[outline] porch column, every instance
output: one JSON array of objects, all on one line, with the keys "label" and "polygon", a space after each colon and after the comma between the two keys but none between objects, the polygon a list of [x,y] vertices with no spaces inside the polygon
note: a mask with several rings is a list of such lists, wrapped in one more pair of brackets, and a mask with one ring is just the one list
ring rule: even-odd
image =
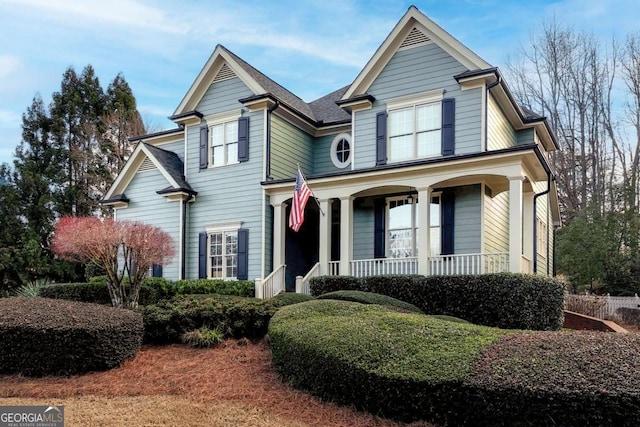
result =
[{"label": "porch column", "polygon": [[275,269],[285,263],[285,244],[286,222],[286,211],[287,203],[279,203],[274,205],[274,228],[273,237],[273,268]]},{"label": "porch column", "polygon": [[417,234],[418,248],[418,274],[423,275],[429,275],[430,273],[429,265],[430,251],[430,205],[432,188],[427,187],[425,188],[417,188],[418,192],[418,230]]},{"label": "porch column", "polygon": [[534,219],[536,214],[533,210],[533,202],[534,192],[526,192],[523,196],[523,234],[522,238],[523,240],[522,253],[529,261],[528,269],[521,272],[526,273],[533,273],[532,268],[533,268],[534,256],[536,256],[533,251],[533,235]]},{"label": "porch column", "polygon": [[328,265],[331,258],[331,231],[332,213],[331,211],[332,199],[320,199],[319,201],[321,210],[324,212],[324,216],[320,213],[319,234],[319,259],[320,269],[319,271],[321,275],[325,275],[329,273]]},{"label": "porch column", "polygon": [[341,205],[340,208],[340,263],[339,274],[342,276],[350,274],[350,261],[352,260],[353,240],[352,221],[353,223],[353,197],[349,196],[340,198]]},{"label": "porch column", "polygon": [[509,271],[513,273],[519,273],[521,269],[522,239],[522,224],[523,202],[523,192],[522,194],[524,176],[516,176],[514,177],[509,177]]}]

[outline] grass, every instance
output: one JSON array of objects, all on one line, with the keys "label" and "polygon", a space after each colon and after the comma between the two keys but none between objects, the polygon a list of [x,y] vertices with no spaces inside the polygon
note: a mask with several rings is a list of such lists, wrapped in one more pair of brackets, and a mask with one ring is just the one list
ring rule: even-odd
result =
[{"label": "grass", "polygon": [[[158,425],[202,426],[309,427],[338,427],[345,426],[398,427],[406,425],[322,401],[307,394],[293,389],[281,382],[272,368],[269,348],[264,342],[252,343],[246,340],[229,340],[214,349],[196,349],[181,345],[174,345],[158,347],[144,346],[134,359],[113,370],[69,377],[26,378],[18,375],[0,376],[0,405],[24,404],[65,405],[65,421],[67,426],[127,426],[136,427]],[[413,423],[412,427],[427,427],[431,424]]]}]

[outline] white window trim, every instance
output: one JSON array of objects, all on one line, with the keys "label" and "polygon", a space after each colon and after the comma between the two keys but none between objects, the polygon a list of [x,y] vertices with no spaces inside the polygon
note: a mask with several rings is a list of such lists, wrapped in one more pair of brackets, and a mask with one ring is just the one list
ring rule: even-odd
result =
[{"label": "white window trim", "polygon": [[[206,262],[207,274],[207,279],[237,280],[237,277],[226,277],[226,266],[225,262],[227,253],[222,254],[223,263],[222,267],[223,277],[212,277],[211,272],[212,267],[211,262],[211,244],[210,239],[211,234],[223,234],[223,243],[224,241],[224,234],[230,232],[236,232],[241,228],[242,222],[231,222],[227,223],[223,223],[212,225],[207,225],[205,228],[207,235],[207,258]],[[239,266],[236,264],[236,273]],[[236,251],[236,263],[238,255]]]},{"label": "white window trim", "polygon": [[[347,133],[341,133],[336,135],[331,143],[330,152],[331,161],[336,168],[342,169],[347,167],[351,164],[353,156],[353,147],[351,135]],[[347,162],[340,162],[337,156],[337,148],[339,143],[343,138],[348,142],[349,146],[349,156]]]},{"label": "white window trim", "polygon": [[215,168],[238,164],[238,160],[231,162],[226,162],[226,151],[227,141],[223,144],[225,155],[225,163],[220,165],[214,165],[212,161],[212,133],[211,128],[215,126],[236,121],[242,116],[242,109],[233,109],[235,110],[217,114],[209,115],[204,118],[207,124],[208,130],[207,152],[208,158],[208,168]]},{"label": "white window trim", "polygon": [[444,97],[444,89],[435,90],[406,96],[398,97],[387,100],[387,112],[420,104],[431,103],[441,101]]}]

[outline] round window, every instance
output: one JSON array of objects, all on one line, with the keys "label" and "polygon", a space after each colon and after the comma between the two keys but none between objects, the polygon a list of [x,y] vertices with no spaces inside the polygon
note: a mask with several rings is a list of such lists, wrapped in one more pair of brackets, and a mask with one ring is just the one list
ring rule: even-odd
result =
[{"label": "round window", "polygon": [[351,161],[352,153],[351,136],[345,133],[341,133],[336,136],[333,140],[331,146],[331,152],[330,152],[332,163],[338,168],[344,168],[350,165]]}]

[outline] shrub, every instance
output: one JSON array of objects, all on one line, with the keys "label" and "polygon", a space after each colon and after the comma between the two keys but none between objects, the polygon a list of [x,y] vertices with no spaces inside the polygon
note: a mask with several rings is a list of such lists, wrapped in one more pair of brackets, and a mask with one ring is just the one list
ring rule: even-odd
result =
[{"label": "shrub", "polygon": [[616,310],[616,315],[620,318],[622,322],[636,326],[640,326],[640,309],[632,308],[621,307]]},{"label": "shrub", "polygon": [[310,278],[310,284],[311,294],[314,296],[318,296],[325,293],[343,290],[361,290],[359,279],[351,276],[320,276]]},{"label": "shrub", "polygon": [[344,289],[362,290],[386,295],[413,304],[428,314],[448,315],[465,319],[473,323],[511,329],[554,330],[561,328],[563,321],[564,295],[564,286],[556,280],[531,275],[503,273],[498,274],[447,276],[377,276],[341,281],[323,277],[311,279],[312,290],[320,294],[332,291],[338,286],[344,286]]},{"label": "shrub", "polygon": [[318,299],[327,299],[348,301],[357,302],[365,304],[377,304],[393,310],[404,312],[424,313],[421,310],[412,304],[384,295],[372,292],[354,291],[337,291],[324,294],[318,297]]},{"label": "shrub", "polygon": [[50,284],[50,279],[36,279],[38,280],[31,281],[15,290],[14,293],[16,296],[31,297],[39,296],[41,289]]},{"label": "shrub", "polygon": [[[40,289],[39,295],[46,298],[50,298],[107,305],[112,305],[112,302],[107,285],[99,280],[87,283],[77,283],[55,284],[46,286]],[[140,305],[145,305],[152,304],[168,296],[159,288],[146,285],[146,278],[145,283],[141,288],[138,301]],[[151,283],[155,286],[159,286],[156,278]]]},{"label": "shrub", "polygon": [[421,418],[440,422],[440,413],[446,412],[450,389],[459,384],[470,374],[474,362],[485,348],[507,332],[481,326],[449,322],[414,313],[399,313],[377,305],[367,305],[344,301],[317,300],[282,308],[272,319],[269,332],[273,363],[285,381],[325,399],[349,405],[375,413],[409,421]]},{"label": "shrub", "polygon": [[161,301],[154,305],[150,305],[139,308],[144,318],[145,330],[145,342],[157,344],[162,344],[180,342],[180,337],[186,332],[205,327],[222,330],[225,337],[242,338],[260,338],[266,334],[269,320],[277,308],[263,300],[249,298],[219,295],[184,295]]},{"label": "shrub", "polygon": [[254,297],[255,287],[254,282],[248,281],[212,279],[191,279],[189,280],[180,280],[173,283],[172,288],[173,295],[194,294],[212,294],[231,295],[247,297]]},{"label": "shrub", "polygon": [[142,317],[137,313],[127,310],[110,308],[99,305],[34,297],[34,298],[15,297],[0,300],[0,373],[18,373],[31,376],[79,374],[94,370],[109,369],[118,366],[125,360],[134,356],[139,349],[142,341],[143,331]]},{"label": "shrub", "polygon": [[281,307],[308,301],[310,300],[314,300],[315,298],[309,295],[290,292],[283,292],[267,300],[270,304],[276,307]]},{"label": "shrub", "polygon": [[534,332],[510,331],[442,320],[429,316],[393,312],[376,305],[364,305],[341,301],[317,300],[282,308],[272,319],[269,330],[273,364],[285,381],[321,397],[404,421],[425,420],[441,425],[508,426],[631,426],[640,423],[640,335],[587,332]]},{"label": "shrub", "polygon": [[218,329],[212,329],[205,327],[193,331],[187,332],[182,335],[182,342],[191,346],[201,348],[208,348],[216,346],[224,341],[224,333]]}]

